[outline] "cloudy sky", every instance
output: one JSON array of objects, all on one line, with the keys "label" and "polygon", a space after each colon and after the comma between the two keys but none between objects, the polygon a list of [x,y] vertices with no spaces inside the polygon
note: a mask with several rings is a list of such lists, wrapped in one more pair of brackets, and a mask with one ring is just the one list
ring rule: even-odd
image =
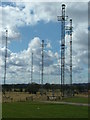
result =
[{"label": "cloudy sky", "polygon": [[[57,16],[62,14],[61,13],[61,9],[62,3],[54,2],[22,2],[3,2],[1,3],[0,4],[0,19],[0,32],[0,69],[2,72],[0,73],[1,79],[0,77],[0,82],[3,83],[4,72],[5,48],[5,39],[6,35],[5,32],[7,28],[8,30],[8,40],[7,61],[7,74],[6,83],[30,83],[31,79],[31,57],[33,51],[33,58],[34,56],[33,65],[34,63],[33,72],[33,82],[41,83],[41,43],[43,39],[45,43],[44,52],[44,83],[60,83],[60,52],[61,30],[61,23],[57,20]],[[73,52],[72,56],[73,62],[73,83],[87,83],[88,81],[88,3],[86,2],[70,2],[66,3],[64,2],[66,5],[66,14],[67,14],[69,18],[66,23],[66,26],[69,26],[69,21],[71,17],[73,20]],[[70,59],[70,48],[69,44],[70,38],[68,34],[66,34],[66,47],[65,51],[66,57],[65,64],[66,62],[65,69],[65,82],[69,84],[70,76],[70,69],[69,71]]]}]

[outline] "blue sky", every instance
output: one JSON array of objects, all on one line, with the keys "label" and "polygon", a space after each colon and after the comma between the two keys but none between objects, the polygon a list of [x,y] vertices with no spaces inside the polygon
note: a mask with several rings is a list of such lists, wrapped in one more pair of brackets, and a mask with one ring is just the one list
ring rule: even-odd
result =
[{"label": "blue sky", "polygon": [[52,22],[46,23],[42,21],[41,21],[36,24],[38,25],[30,26],[26,26],[18,28],[18,29],[21,34],[20,41],[16,40],[12,42],[9,46],[10,50],[13,52],[19,52],[25,49],[27,49],[28,45],[29,42],[31,42],[29,41],[35,37],[35,36],[40,38],[40,39],[45,41],[46,44],[49,40],[52,45],[52,47],[55,49],[51,49],[54,51],[52,52],[56,52],[60,51],[60,47],[59,43],[61,35],[60,34],[60,29],[61,31],[60,26],[60,22]]},{"label": "blue sky", "polygon": [[[40,69],[41,61],[41,41],[44,40],[47,45],[45,46],[44,51],[44,83],[48,82],[49,83],[60,83],[60,50],[61,30],[61,26],[60,22],[57,21],[57,16],[62,14],[61,13],[61,7],[62,3],[52,3],[54,2],[48,3],[18,3],[20,2],[13,3],[9,3],[7,2],[0,6],[0,15],[2,15],[2,20],[0,20],[0,25],[2,25],[2,30],[0,27],[0,33],[1,31],[2,35],[0,38],[2,37],[2,42],[1,40],[0,43],[0,61],[1,61],[0,65],[0,69],[2,69],[2,73],[3,73],[4,73],[4,65],[5,43],[5,28],[9,29],[8,30],[8,47],[7,68],[7,83],[28,83],[30,82],[31,70],[31,54],[33,50],[34,56],[34,65],[33,78],[33,82],[35,82],[39,83],[39,81],[41,77],[40,72],[41,74],[41,67]],[[66,24],[67,25],[69,26],[69,19],[72,18],[73,20],[73,56],[72,54],[73,62],[73,83],[84,83],[88,82],[88,23],[88,4],[86,3],[76,3],[70,2],[72,3],[65,3],[66,5],[66,13],[69,17],[69,18]],[[70,38],[68,34],[66,34],[66,48],[65,53],[66,57],[65,64],[66,62],[65,77],[65,82],[69,84],[70,74],[70,67],[69,69],[70,61]],[[1,74],[1,80],[3,84],[3,75],[3,74]]]}]

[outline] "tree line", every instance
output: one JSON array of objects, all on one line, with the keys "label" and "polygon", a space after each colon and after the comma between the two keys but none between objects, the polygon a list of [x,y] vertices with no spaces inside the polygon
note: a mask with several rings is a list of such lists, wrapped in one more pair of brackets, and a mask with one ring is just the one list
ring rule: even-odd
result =
[{"label": "tree line", "polygon": [[[49,91],[50,90],[58,90],[56,89],[61,90],[61,85],[59,84],[51,84],[47,83],[43,85],[35,83],[31,83],[33,84],[8,84],[2,85],[2,93],[3,91],[12,92],[10,91],[17,92],[28,92],[33,94],[37,94],[36,93],[41,91],[43,87],[43,90]],[[90,83],[85,83],[81,84],[73,84],[72,86],[72,90],[78,94],[79,93],[88,92],[88,91],[90,87]],[[71,89],[71,86],[67,84],[63,86],[64,90],[69,91],[67,90]]]}]

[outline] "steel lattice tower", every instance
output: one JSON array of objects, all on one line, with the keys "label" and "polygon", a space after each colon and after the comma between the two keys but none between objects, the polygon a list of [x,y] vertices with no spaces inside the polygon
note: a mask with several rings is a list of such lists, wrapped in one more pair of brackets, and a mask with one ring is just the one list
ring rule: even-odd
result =
[{"label": "steel lattice tower", "polygon": [[62,16],[58,16],[58,21],[61,21],[61,89],[62,97],[64,97],[64,91],[65,77],[65,21],[66,21],[68,16],[65,16],[65,4],[62,4]]},{"label": "steel lattice tower", "polygon": [[32,52],[32,56],[31,65],[31,84],[33,81],[33,54]]},{"label": "steel lattice tower", "polygon": [[70,19],[70,81],[71,91],[72,93],[72,19]]},{"label": "steel lattice tower", "polygon": [[43,86],[43,72],[44,62],[43,64],[44,56],[44,51],[43,53],[44,49],[44,40],[42,40],[42,71],[41,75],[42,73],[41,83]]},{"label": "steel lattice tower", "polygon": [[42,44],[40,45],[42,45],[41,49],[42,47],[41,51],[42,59],[42,63],[41,76],[41,95],[43,95],[43,74],[44,62],[43,63],[44,59],[44,40],[42,40]]},{"label": "steel lattice tower", "polygon": [[6,69],[7,65],[6,67],[7,54],[7,42],[8,34],[8,30],[6,30],[6,36],[5,49],[5,60],[4,73],[4,86],[6,83]]}]

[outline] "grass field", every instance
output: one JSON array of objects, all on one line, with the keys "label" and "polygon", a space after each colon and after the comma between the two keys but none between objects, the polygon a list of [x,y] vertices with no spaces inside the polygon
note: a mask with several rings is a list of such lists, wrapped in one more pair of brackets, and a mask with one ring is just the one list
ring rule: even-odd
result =
[{"label": "grass field", "polygon": [[88,118],[88,107],[82,106],[65,105],[57,104],[46,103],[34,102],[15,102],[13,103],[3,103],[2,108],[3,118]]},{"label": "grass field", "polygon": [[70,98],[64,98],[63,101],[68,102],[81,103],[87,103],[88,105],[88,97],[74,97]]}]

